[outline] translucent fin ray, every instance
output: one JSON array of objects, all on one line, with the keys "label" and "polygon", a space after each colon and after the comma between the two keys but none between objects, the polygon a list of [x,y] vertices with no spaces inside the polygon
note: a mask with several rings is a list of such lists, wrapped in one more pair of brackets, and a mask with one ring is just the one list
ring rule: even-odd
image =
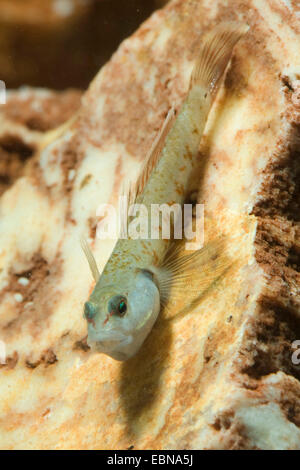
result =
[{"label": "translucent fin ray", "polygon": [[128,205],[134,204],[139,196],[143,193],[145,187],[152,173],[158,162],[167,136],[171,128],[175,114],[174,108],[171,108],[168,113],[160,131],[155,139],[149,152],[146,158],[141,172],[135,184],[129,188],[128,201]]},{"label": "translucent fin ray", "polygon": [[100,275],[95,258],[85,238],[84,237],[80,237],[80,243],[87,260],[93,277],[96,283],[98,282]]},{"label": "translucent fin ray", "polygon": [[221,23],[221,24],[205,35],[199,51],[198,58],[196,62],[191,76],[190,85],[190,89],[196,84],[200,85],[207,89],[213,97],[217,91],[217,90],[226,67],[230,59],[234,46],[244,34],[248,31],[249,27],[248,25],[242,23],[230,22]]},{"label": "translucent fin ray", "polygon": [[178,255],[178,249],[170,253],[159,268],[153,268],[160,292],[162,306],[166,305],[170,299],[175,301],[185,296],[184,292],[188,291],[192,296],[198,296],[203,292],[223,273],[232,265],[232,260],[224,254],[225,245],[225,241],[224,237],[220,237],[206,244],[203,248],[188,255]]}]

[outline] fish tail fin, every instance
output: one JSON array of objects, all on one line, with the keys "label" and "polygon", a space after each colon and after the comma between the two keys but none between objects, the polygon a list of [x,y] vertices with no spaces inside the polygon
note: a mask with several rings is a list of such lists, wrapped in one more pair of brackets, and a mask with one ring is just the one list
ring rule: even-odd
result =
[{"label": "fish tail fin", "polygon": [[169,301],[175,301],[185,296],[184,293],[188,291],[192,297],[198,297],[203,293],[228,269],[233,265],[233,260],[225,253],[226,243],[226,237],[221,236],[209,242],[201,249],[188,254],[181,254],[179,249],[170,248],[170,255],[167,255],[162,265],[157,268],[153,268],[153,272],[156,279],[160,294],[162,306],[167,305]]},{"label": "fish tail fin", "polygon": [[214,97],[219,87],[222,76],[231,57],[232,52],[235,45],[244,34],[248,31],[249,27],[248,25],[242,23],[232,22],[226,22],[221,24],[206,34],[200,48],[199,54],[192,73],[190,83],[190,89],[194,87],[194,85],[199,85],[206,89],[208,89],[212,97]]}]

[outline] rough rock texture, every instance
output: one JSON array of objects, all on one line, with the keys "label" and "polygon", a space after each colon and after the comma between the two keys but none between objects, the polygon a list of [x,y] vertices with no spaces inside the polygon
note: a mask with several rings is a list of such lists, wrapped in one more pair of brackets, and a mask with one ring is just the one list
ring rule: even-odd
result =
[{"label": "rough rock texture", "polygon": [[[292,363],[292,341],[300,339],[299,278],[300,229],[299,224],[299,90],[300,68],[299,15],[294,1],[239,0],[193,1],[175,0],[154,15],[129,39],[124,42],[112,59],[101,71],[84,96],[81,110],[65,131],[51,134],[25,177],[20,179],[2,196],[0,210],[0,338],[7,343],[8,360],[1,370],[0,393],[1,448],[56,448],[125,449],[132,446],[137,449],[296,449],[300,447],[300,369]],[[91,355],[85,342],[86,326],[82,316],[82,306],[92,286],[92,280],[78,242],[81,232],[94,239],[97,206],[103,202],[115,203],[124,178],[133,179],[170,106],[179,106],[186,93],[192,64],[202,32],[219,21],[236,19],[249,22],[250,31],[237,47],[223,87],[214,106],[199,153],[201,171],[194,181],[206,210],[206,240],[224,231],[236,238],[230,249],[237,262],[209,288],[198,304],[188,309],[185,294],[172,313],[162,312],[151,334],[137,356],[122,364],[102,355]],[[113,247],[113,242],[94,240],[93,249],[101,270]],[[26,133],[22,126],[15,129],[22,140]]]},{"label": "rough rock texture", "polygon": [[15,92],[11,91],[7,93],[7,101],[5,106],[2,105],[0,109],[0,195],[18,178],[24,173],[28,161],[38,149],[44,137],[44,132],[58,127],[71,117],[80,106],[81,92],[74,90],[70,90],[63,92],[52,92],[42,89],[33,89],[25,87]]}]

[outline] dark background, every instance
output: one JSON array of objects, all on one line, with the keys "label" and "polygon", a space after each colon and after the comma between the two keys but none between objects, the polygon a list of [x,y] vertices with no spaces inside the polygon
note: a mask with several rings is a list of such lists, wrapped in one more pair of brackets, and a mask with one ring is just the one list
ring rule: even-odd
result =
[{"label": "dark background", "polygon": [[123,39],[129,36],[152,12],[164,4],[165,0],[84,0],[70,0],[73,6],[73,12],[67,16],[56,14],[53,5],[56,0],[0,0],[0,79],[5,81],[7,88],[14,88],[24,85],[38,86],[56,89],[64,89],[70,87],[85,89],[103,64],[107,61]]}]

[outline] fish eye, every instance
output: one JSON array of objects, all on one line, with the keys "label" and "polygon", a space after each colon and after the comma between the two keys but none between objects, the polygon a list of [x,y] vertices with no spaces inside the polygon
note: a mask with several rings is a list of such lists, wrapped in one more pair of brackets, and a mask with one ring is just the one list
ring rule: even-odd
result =
[{"label": "fish eye", "polygon": [[108,310],[111,315],[117,315],[121,317],[122,317],[126,314],[127,310],[127,301],[126,297],[122,296],[115,296],[109,300],[108,306]]},{"label": "fish eye", "polygon": [[118,312],[120,315],[124,315],[126,313],[127,309],[127,305],[125,300],[123,300],[119,303],[118,308]]}]

